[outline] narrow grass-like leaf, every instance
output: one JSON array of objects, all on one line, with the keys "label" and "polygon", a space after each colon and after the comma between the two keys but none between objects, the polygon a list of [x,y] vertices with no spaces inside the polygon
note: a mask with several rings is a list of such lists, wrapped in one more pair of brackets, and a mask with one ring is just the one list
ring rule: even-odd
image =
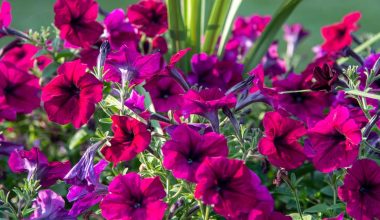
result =
[{"label": "narrow grass-like leaf", "polygon": [[249,70],[256,66],[261,60],[264,55],[271,44],[273,40],[283,24],[293,11],[296,7],[302,0],[285,0],[278,10],[276,12],[271,21],[266,28],[254,45],[248,52],[245,58],[244,57],[244,62],[246,70]]},{"label": "narrow grass-like leaf", "polygon": [[224,25],[218,49],[218,55],[220,58],[223,54],[225,45],[227,41],[227,39],[231,30],[231,29],[234,19],[241,4],[242,0],[233,0],[229,11],[226,20],[225,25]]},{"label": "narrow grass-like leaf", "polygon": [[205,32],[205,38],[204,43],[202,49],[202,51],[207,53],[208,54],[213,54],[216,44],[221,33],[223,27],[225,23],[232,0],[215,0],[214,3],[208,22]]},{"label": "narrow grass-like leaf", "polygon": [[175,0],[166,0],[168,13],[169,31],[170,37],[172,38],[174,45],[174,50],[177,51],[181,49],[185,48],[186,35],[186,31],[183,18],[181,11],[181,1]]},{"label": "narrow grass-like leaf", "polygon": [[186,7],[185,5],[186,17],[187,41],[187,46],[191,48],[190,54],[197,53],[199,53],[201,44],[201,40],[202,32],[201,34],[202,18],[202,1],[204,0],[187,0],[185,1]]}]

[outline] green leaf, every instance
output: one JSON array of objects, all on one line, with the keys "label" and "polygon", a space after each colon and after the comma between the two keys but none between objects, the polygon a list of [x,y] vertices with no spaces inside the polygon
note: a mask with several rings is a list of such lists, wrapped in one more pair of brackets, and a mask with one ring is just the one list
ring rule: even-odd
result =
[{"label": "green leaf", "polygon": [[296,7],[302,0],[284,0],[282,5],[280,7],[276,12],[271,21],[266,28],[254,45],[248,52],[244,59],[243,63],[244,63],[246,70],[249,70],[253,68],[258,64],[259,64],[263,56],[264,56],[276,35],[281,28],[283,24],[293,11]]},{"label": "green leaf", "polygon": [[107,124],[112,124],[112,119],[110,118],[102,118],[98,120],[100,121],[99,122]]},{"label": "green leaf", "polygon": [[289,216],[294,220],[303,220],[301,219],[306,220],[312,220],[312,216],[310,215],[302,215],[302,219],[300,215],[301,214],[295,213],[289,214]]},{"label": "green leaf", "polygon": [[375,99],[380,101],[380,95],[371,93],[369,93],[357,90],[345,90],[346,95],[347,94],[359,96],[368,98]]},{"label": "green leaf", "polygon": [[69,143],[69,149],[72,150],[77,147],[84,143],[89,137],[90,136],[86,130],[85,129],[81,129],[77,131],[71,139]]},{"label": "green leaf", "polygon": [[228,13],[226,20],[221,36],[220,42],[218,48],[218,55],[220,58],[223,54],[225,45],[227,41],[232,25],[233,22],[239,8],[241,4],[242,0],[233,0]]},{"label": "green leaf", "polygon": [[322,213],[328,210],[329,208],[329,206],[323,203],[322,204],[318,204],[309,208],[305,209],[304,212],[307,213],[317,213],[322,212]]},{"label": "green leaf", "polygon": [[185,3],[186,20],[187,38],[187,46],[191,47],[192,49],[189,53],[193,54],[195,53],[199,53],[200,51],[202,33],[201,31],[203,20],[202,5],[203,7],[202,1],[205,1],[203,0],[186,0]]},{"label": "green leaf", "polygon": [[181,13],[181,1],[175,0],[166,0],[168,13],[169,31],[170,36],[173,40],[176,52],[177,51],[185,48],[186,35],[186,31],[182,14]]},{"label": "green leaf", "polygon": [[24,210],[23,209],[22,214],[23,216],[27,216],[35,210],[35,208],[29,208]]},{"label": "green leaf", "polygon": [[205,36],[205,38],[203,46],[202,51],[207,53],[208,54],[213,54],[215,47],[224,25],[232,2],[232,0],[215,0],[214,3],[208,22],[206,29]]},{"label": "green leaf", "polygon": [[55,62],[54,62],[50,64],[43,70],[42,75],[42,77],[46,78],[50,78],[56,71],[59,66],[59,64]]}]

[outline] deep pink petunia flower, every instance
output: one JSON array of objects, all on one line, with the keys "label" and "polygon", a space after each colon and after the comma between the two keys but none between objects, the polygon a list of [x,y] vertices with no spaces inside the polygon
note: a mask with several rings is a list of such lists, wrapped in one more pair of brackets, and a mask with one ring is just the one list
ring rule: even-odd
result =
[{"label": "deep pink petunia flower", "polygon": [[157,50],[162,54],[166,54],[168,50],[168,46],[167,42],[165,38],[161,36],[159,36],[155,37],[152,41],[152,48],[153,50]]},{"label": "deep pink petunia flower", "polygon": [[145,33],[149,37],[155,37],[156,35],[163,34],[168,28],[167,14],[167,10],[165,5],[162,1],[147,0],[143,0],[138,3],[130,6],[127,11],[127,16],[130,22],[141,32]]},{"label": "deep pink petunia flower", "polygon": [[316,123],[314,127],[310,128],[307,133],[309,138],[305,145],[305,149],[307,153],[312,159],[312,161],[317,170],[327,173],[336,170],[336,169],[350,166],[357,158],[359,151],[359,147],[362,137],[360,129],[354,120],[350,118],[350,113],[348,108],[341,106],[339,106],[332,110],[331,110],[327,117]]},{"label": "deep pink petunia flower", "polygon": [[129,174],[116,176],[109,185],[109,192],[102,201],[100,205],[103,216],[107,219],[124,219],[155,220],[159,220],[163,219],[167,205],[162,200],[166,195],[159,177],[151,178],[142,178],[136,173],[127,173]]},{"label": "deep pink petunia flower", "polygon": [[219,61],[216,55],[212,55],[210,56],[205,53],[199,53],[201,54],[196,54],[191,58],[191,62],[192,72],[190,72],[188,76],[188,80],[191,85],[198,85],[198,87],[213,88],[220,88],[223,92],[227,90],[239,82],[242,81],[243,65],[237,63],[233,61]]},{"label": "deep pink petunia flower", "polygon": [[[8,27],[11,24],[12,20],[11,10],[11,6],[9,2],[5,0],[3,0],[1,5],[0,18],[0,28]],[[0,38],[4,36],[4,34],[0,33]]]},{"label": "deep pink petunia flower", "polygon": [[65,40],[70,44],[80,47],[88,47],[95,43],[103,32],[103,28],[101,24],[96,21],[98,13],[98,4],[93,0],[57,0],[54,6],[54,10],[55,14],[54,23],[56,27],[60,30],[60,37]]},{"label": "deep pink petunia flower", "polygon": [[166,169],[172,170],[174,176],[192,182],[196,182],[195,174],[200,164],[204,161],[206,157],[228,157],[228,149],[227,142],[224,136],[214,132],[209,132],[202,135],[197,131],[185,124],[181,124],[174,129],[171,134],[171,140],[169,140],[163,145],[162,150],[164,158],[163,164]]},{"label": "deep pink petunia flower", "polygon": [[147,130],[147,126],[141,122],[133,118],[126,116],[121,116],[114,115],[112,118],[112,130],[114,133],[114,137],[110,140],[111,146],[104,146],[101,150],[102,153],[107,160],[116,164],[117,163],[123,161],[127,161],[132,159],[139,153],[140,153],[149,147],[151,136],[150,132]]},{"label": "deep pink petunia flower", "polygon": [[[317,120],[323,118],[324,114],[324,109],[330,106],[332,97],[329,93],[321,92],[299,92],[283,94],[279,94],[277,98],[278,103],[279,107],[284,109],[290,113],[296,116],[300,119],[305,122],[312,120]],[[292,73],[285,79],[273,82],[273,85],[276,90],[280,92],[285,91],[291,91],[308,89],[311,87],[307,84],[310,82],[311,78],[308,74],[303,74],[299,75]]]},{"label": "deep pink petunia flower", "polygon": [[129,82],[130,86],[139,84],[143,82],[144,80],[149,79],[159,72],[161,68],[161,53],[155,53],[143,56],[139,53],[133,49],[129,48],[125,46],[122,46],[119,51],[109,54],[105,66],[105,71],[107,72],[104,78],[107,81],[122,83]]},{"label": "deep pink petunia flower", "polygon": [[178,84],[176,80],[171,77],[167,75],[158,75],[147,82],[143,87],[149,92],[156,111],[161,112],[166,112],[170,110],[177,110],[181,104],[183,100],[182,95],[184,92],[183,88]]},{"label": "deep pink petunia flower", "polygon": [[137,113],[140,113],[144,111],[145,109],[145,105],[144,103],[145,97],[144,95],[140,95],[134,90],[132,90],[128,99],[127,98],[124,104],[128,107],[128,108]]},{"label": "deep pink petunia flower", "polygon": [[253,209],[258,209],[266,212],[270,212],[273,210],[274,202],[269,192],[265,186],[261,185],[261,182],[258,176],[244,165],[243,161],[237,160],[233,160],[222,157],[215,157],[213,158],[206,158],[202,164],[199,167],[196,173],[196,177],[197,183],[195,191],[195,197],[202,200],[204,204],[213,205],[215,212],[225,217],[235,217],[244,213],[248,213]]},{"label": "deep pink petunia flower", "polygon": [[95,104],[101,101],[103,84],[94,76],[86,72],[87,66],[83,64],[78,60],[67,62],[61,65],[57,70],[58,75],[54,78],[43,88],[42,95],[42,100],[44,103],[44,107],[50,120],[59,124],[67,124],[71,122],[75,128],[79,128],[87,122],[93,114],[95,110]]},{"label": "deep pink petunia flower", "polygon": [[306,134],[306,130],[302,122],[283,116],[278,112],[267,112],[264,117],[263,122],[265,133],[264,131],[265,136],[261,139],[258,145],[259,152],[264,155],[267,156],[270,163],[278,167],[284,168],[288,170],[294,169],[300,166],[306,159],[302,145],[297,140]]},{"label": "deep pink petunia flower", "polygon": [[31,44],[20,44],[13,47],[5,53],[3,57],[2,56],[2,60],[11,63],[16,64],[18,68],[25,70],[29,70],[29,69],[33,68],[35,59],[34,60],[34,55],[38,52],[38,48],[35,46]]},{"label": "deep pink petunia flower", "polygon": [[126,21],[126,17],[125,13],[123,9],[114,9],[114,10],[110,12],[104,20],[105,28],[106,26],[107,36],[112,49],[119,49],[121,46],[126,45],[131,48],[135,48],[137,47],[138,37],[136,33],[135,34],[135,30],[131,25],[131,24]]},{"label": "deep pink petunia flower", "polygon": [[28,179],[33,178],[40,180],[41,187],[48,187],[54,184],[58,179],[62,180],[66,173],[70,170],[71,166],[69,161],[63,162],[49,162],[46,156],[38,148],[34,147],[30,150],[14,150],[9,157],[8,164],[11,171],[15,173],[19,173],[28,172]]},{"label": "deep pink petunia flower", "polygon": [[352,41],[351,33],[358,29],[357,21],[358,22],[361,16],[361,12],[353,12],[346,15],[341,22],[326,26],[321,29],[321,32],[324,39],[325,40],[321,47],[325,51],[329,53],[334,53],[339,51],[345,47],[350,45]]},{"label": "deep pink petunia flower", "polygon": [[375,161],[368,159],[363,159],[355,162],[352,167],[347,170],[347,173],[344,179],[344,184],[338,188],[338,195],[341,200],[347,203],[346,210],[348,214],[357,220],[370,220],[378,218],[380,215],[380,211],[379,207],[380,203],[380,167]]},{"label": "deep pink petunia flower", "polygon": [[40,88],[38,80],[36,76],[30,74],[23,70],[19,69],[11,63],[5,62],[0,62],[0,119],[15,120],[17,113],[27,114],[32,112],[32,111],[40,106],[40,100],[39,96]]}]

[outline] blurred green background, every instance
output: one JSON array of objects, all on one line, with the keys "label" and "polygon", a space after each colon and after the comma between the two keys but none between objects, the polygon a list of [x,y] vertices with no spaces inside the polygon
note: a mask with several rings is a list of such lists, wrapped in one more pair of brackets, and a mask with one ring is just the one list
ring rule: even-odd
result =
[{"label": "blurred green background", "polygon": [[[379,15],[380,9],[380,0],[304,0],[298,7],[288,20],[287,23],[301,23],[311,32],[311,36],[305,40],[299,49],[299,52],[311,55],[310,51],[313,46],[322,42],[319,30],[322,26],[339,21],[346,13],[357,10],[362,12],[362,18],[360,22],[361,26],[360,33],[376,33],[380,31]],[[54,19],[53,8],[54,0],[8,0],[12,6],[13,18],[12,27],[26,31],[30,28],[38,30],[41,25],[46,26],[52,24]],[[244,0],[239,11],[239,15],[246,16],[254,13],[265,14],[273,14],[283,0]],[[132,0],[98,0],[99,4],[105,9],[109,11],[117,7],[125,9],[130,4],[136,2]],[[7,40],[1,40],[0,45],[4,45]],[[214,0],[206,0],[209,6]],[[206,8],[209,12],[210,7]]]}]

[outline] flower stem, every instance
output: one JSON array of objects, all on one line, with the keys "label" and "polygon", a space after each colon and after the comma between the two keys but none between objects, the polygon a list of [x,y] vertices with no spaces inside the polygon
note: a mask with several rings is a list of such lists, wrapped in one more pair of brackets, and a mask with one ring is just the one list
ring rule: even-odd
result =
[{"label": "flower stem", "polygon": [[303,220],[302,212],[299,199],[298,197],[298,193],[297,189],[293,187],[288,178],[288,177],[281,175],[281,178],[287,185],[292,192],[293,195],[295,199],[296,203],[297,210],[300,216],[301,220]]},{"label": "flower stem", "polygon": [[204,220],[208,220],[209,218],[210,210],[210,206],[206,206]]}]

